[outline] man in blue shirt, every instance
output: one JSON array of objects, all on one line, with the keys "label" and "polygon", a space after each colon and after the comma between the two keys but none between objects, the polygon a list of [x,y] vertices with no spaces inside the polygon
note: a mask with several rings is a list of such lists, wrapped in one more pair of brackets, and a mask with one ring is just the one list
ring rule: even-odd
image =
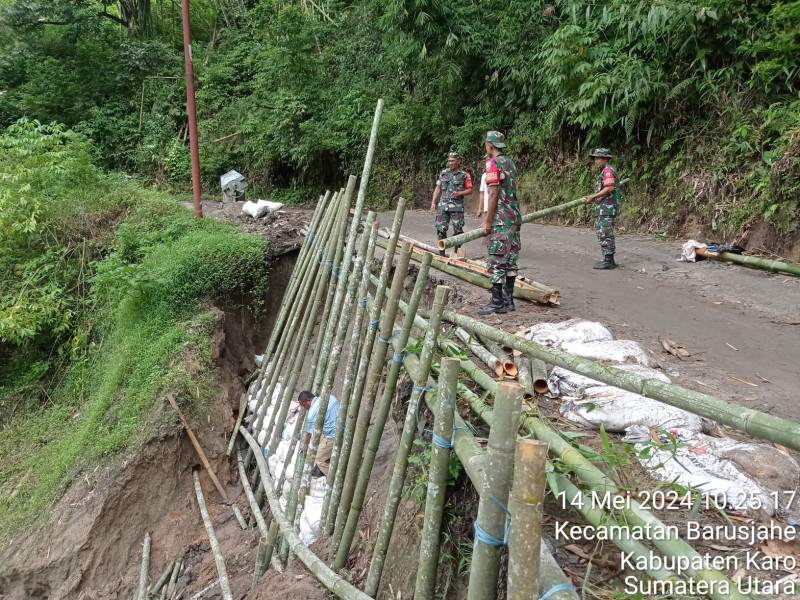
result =
[{"label": "man in blue shirt", "polygon": [[[330,395],[324,421],[322,434],[316,454],[316,463],[311,474],[313,478],[328,474],[340,407],[339,401],[334,396]],[[319,410],[320,398],[306,389],[299,394],[298,401],[302,407],[308,411],[308,426],[303,451],[307,451]]]}]

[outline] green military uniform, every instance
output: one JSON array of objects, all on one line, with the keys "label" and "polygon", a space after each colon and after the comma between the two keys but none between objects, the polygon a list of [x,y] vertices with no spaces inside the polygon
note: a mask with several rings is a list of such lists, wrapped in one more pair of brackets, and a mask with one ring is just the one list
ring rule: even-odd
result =
[{"label": "green military uniform", "polygon": [[451,221],[453,226],[453,235],[462,234],[465,221],[464,216],[464,196],[453,196],[453,192],[462,191],[472,187],[471,178],[468,172],[461,169],[455,171],[447,168],[440,173],[437,184],[441,189],[441,195],[439,199],[439,210],[436,216],[435,225],[439,239],[447,238],[447,231]]},{"label": "green military uniform", "polygon": [[[613,166],[607,164],[600,169],[597,175],[595,191],[599,192],[606,187],[613,186],[612,192],[604,196],[594,199],[595,213],[595,226],[597,238],[604,256],[604,262],[596,264],[596,268],[609,268],[615,265],[613,258],[616,250],[614,230],[614,220],[620,209],[620,181]],[[612,158],[613,156],[607,148],[598,148],[589,156],[593,157]]]},{"label": "green military uniform", "polygon": [[[518,270],[517,263],[521,249],[520,230],[522,222],[516,190],[516,166],[510,158],[502,154],[487,159],[485,171],[487,188],[498,186],[496,210],[492,216],[488,253],[488,272],[493,288],[493,300],[488,306],[479,308],[478,314],[503,313],[507,310],[514,310],[513,291]],[[499,149],[505,148],[504,136],[500,132],[492,131],[487,134],[487,141]],[[499,289],[499,301],[496,296]]]}]

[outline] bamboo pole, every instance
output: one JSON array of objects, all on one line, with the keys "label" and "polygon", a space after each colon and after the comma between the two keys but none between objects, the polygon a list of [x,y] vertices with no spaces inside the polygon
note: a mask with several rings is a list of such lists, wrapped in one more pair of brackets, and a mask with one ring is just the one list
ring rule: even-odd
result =
[{"label": "bamboo pole", "polygon": [[[383,335],[390,336],[397,308],[396,299],[387,305],[383,316],[382,311],[386,295],[398,238],[406,209],[406,200],[401,197],[398,201],[391,230],[390,247],[385,250],[379,277],[380,284],[376,288],[369,319],[369,324],[364,336],[354,392],[351,398],[351,413],[358,415],[352,424],[348,423],[345,432],[345,439],[350,439],[349,448],[349,455],[346,461],[340,455],[340,461],[346,468],[337,514],[334,531],[334,546],[339,545],[347,521],[366,436],[364,425],[364,414],[368,427],[377,387],[389,344],[383,341],[384,337],[376,335],[380,330]],[[403,269],[407,269],[409,260],[407,256],[398,265],[398,270],[404,264]],[[378,348],[374,349],[376,337],[378,337]]]},{"label": "bamboo pole", "polygon": [[174,593],[177,580],[182,565],[182,561],[176,561],[171,575],[169,583],[166,588],[166,597],[171,598]]},{"label": "bamboo pole", "polygon": [[[362,263],[358,289],[354,298],[361,298],[355,304],[356,313],[353,322],[349,348],[348,360],[345,369],[339,415],[329,471],[327,479],[328,485],[321,513],[321,522],[324,526],[324,533],[328,536],[333,535],[339,500],[343,486],[345,473],[349,456],[349,450],[358,407],[351,404],[350,399],[353,394],[353,383],[356,378],[356,367],[360,359],[360,353],[365,332],[363,327],[376,239],[378,227],[378,223],[373,223],[369,233],[368,247]],[[358,269],[354,269],[350,288],[356,285]],[[352,302],[344,308],[349,311],[353,305]]]},{"label": "bamboo pole", "polygon": [[472,318],[450,311],[444,311],[445,319],[483,337],[503,344],[552,364],[616,387],[642,395],[711,419],[758,438],[765,439],[800,451],[800,424],[738,405],[710,395],[685,388],[678,385],[644,377],[588,359],[572,355],[556,349],[547,347],[492,327]]},{"label": "bamboo pole", "polygon": [[239,413],[238,413],[234,428],[231,435],[226,453],[227,456],[230,456],[233,449],[237,433],[247,408],[247,390],[241,394],[240,401]]},{"label": "bamboo pole", "polygon": [[168,394],[167,398],[172,407],[178,415],[183,425],[186,430],[191,442],[216,488],[223,500],[227,502],[228,500],[227,494],[219,481],[199,443],[180,409],[177,404],[172,394]]},{"label": "bamboo pole", "polygon": [[[369,588],[376,590],[379,584],[399,504],[411,449],[416,430],[416,417],[420,399],[428,385],[428,377],[441,322],[441,316],[448,299],[450,288],[443,286],[437,286],[428,327],[426,331],[412,392],[408,405],[389,488],[384,512],[376,540],[368,578]],[[341,569],[345,563],[350,549],[341,544],[338,549],[334,569]]]},{"label": "bamboo pole", "polygon": [[435,413],[432,450],[428,476],[427,494],[414,597],[417,600],[432,600],[435,591],[439,554],[442,518],[449,472],[450,450],[452,448],[453,426],[460,361],[455,358],[442,358],[437,400],[439,412]]},{"label": "bamboo pole", "polygon": [[277,523],[281,533],[288,542],[292,550],[314,576],[329,590],[339,597],[345,600],[371,600],[368,596],[349,583],[341,576],[326,566],[324,562],[309,549],[292,530],[292,525],[281,510],[278,495],[271,480],[266,462],[255,439],[242,427],[239,431],[253,451],[261,477],[261,480],[265,482],[266,493],[272,515]]},{"label": "bamboo pole", "polygon": [[259,542],[256,553],[256,557],[252,584],[251,589],[264,573],[266,571],[268,563],[266,555],[267,553],[267,538],[263,536],[259,538]]},{"label": "bamboo pole", "polygon": [[220,581],[219,578],[204,588],[192,595],[189,600],[197,600],[202,597],[206,593],[215,587],[219,585]]},{"label": "bamboo pole", "polygon": [[547,459],[547,445],[541,441],[519,439],[516,444],[513,481],[508,507],[511,519],[509,534],[509,548],[507,594],[508,600],[527,600],[540,598],[539,573],[542,519],[545,490],[545,470]]},{"label": "bamboo pole", "polygon": [[542,360],[535,358],[527,358],[530,362],[531,377],[532,377],[534,391],[538,393],[543,394],[548,391],[548,377],[547,366]]},{"label": "bamboo pole", "polygon": [[252,488],[248,479],[242,456],[241,451],[237,449],[237,461],[240,480],[253,515],[262,538],[268,535],[268,529],[260,508],[253,493]]},{"label": "bamboo pole", "polygon": [[514,358],[514,362],[518,370],[518,374],[517,378],[519,383],[525,388],[525,399],[531,399],[534,395],[533,381],[531,371],[531,366],[528,357],[521,355],[518,357]]},{"label": "bamboo pole", "polygon": [[696,248],[695,250],[698,255],[722,261],[726,261],[745,266],[766,270],[771,272],[788,274],[796,276],[800,276],[800,265],[788,262],[778,260],[747,256],[726,252],[711,252],[704,248]]},{"label": "bamboo pole", "polygon": [[[584,197],[533,212],[522,216],[521,223],[526,224],[542,218],[563,212],[575,207],[585,204]],[[444,239],[438,241],[438,249],[445,250],[454,246],[459,246],[476,239],[487,236],[487,233],[481,228],[477,229]],[[620,183],[627,183],[627,178]]]},{"label": "bamboo pole", "polygon": [[212,522],[207,510],[199,478],[197,469],[193,470],[194,485],[198,503],[203,522],[208,535],[211,548],[215,561],[223,600],[233,600],[231,592],[224,560],[214,531]]},{"label": "bamboo pole", "polygon": [[[485,289],[490,289],[492,285],[488,276],[476,272],[470,268],[455,264],[454,258],[446,261],[436,260],[435,256],[431,266],[436,269],[454,276]],[[558,304],[558,297],[552,292],[538,289],[520,282],[520,286],[515,284],[513,293],[514,297],[545,304]],[[376,243],[386,250],[389,246],[389,242],[379,239]],[[412,258],[417,261],[421,260],[423,255],[419,253],[412,253]]]},{"label": "bamboo pole", "polygon": [[146,600],[147,592],[147,586],[149,567],[150,555],[151,537],[148,531],[144,536],[142,561],[140,570],[139,583],[137,595],[137,600]]},{"label": "bamboo pole", "polygon": [[[394,321],[397,314],[397,304],[403,291],[409,261],[411,257],[411,245],[407,243],[401,252],[395,268],[392,284],[383,313],[375,318],[381,320],[378,340],[369,363],[369,368],[350,450],[350,459],[347,467],[339,510],[339,515],[345,518],[345,531],[343,538],[345,544],[350,545],[358,527],[358,521],[372,470],[372,464],[367,465],[367,469],[361,469],[363,455],[379,385],[394,328]],[[377,312],[373,306],[373,315]],[[380,432],[383,433],[383,423]]]},{"label": "bamboo pole", "polygon": [[[300,405],[298,412],[290,444],[286,456],[289,457],[293,456],[297,447],[307,427],[307,411]],[[278,484],[275,489],[282,490],[286,475],[288,463],[291,462],[287,458],[284,462],[278,478]]]},{"label": "bamboo pole", "polygon": [[236,504],[232,504],[232,510],[236,518],[239,523],[242,530],[247,530],[247,523],[244,518],[239,508]]},{"label": "bamboo pole", "polygon": [[485,478],[481,486],[481,494],[475,528],[476,537],[472,558],[467,596],[468,600],[483,600],[496,598],[502,547],[507,543],[507,512],[506,507],[514,464],[514,454],[524,388],[516,382],[499,382],[495,394],[494,421],[490,431],[487,453]]},{"label": "bamboo pole", "polygon": [[513,361],[511,356],[501,346],[485,336],[479,336],[481,340],[488,350],[497,356],[502,361],[504,370],[508,377],[515,378],[518,376],[518,370],[516,365]]},{"label": "bamboo pole", "polygon": [[[358,522],[364,502],[374,462],[375,452],[365,446],[369,429],[373,419],[374,403],[393,333],[400,296],[404,288],[405,279],[410,259],[410,244],[406,242],[400,254],[382,319],[378,344],[370,363],[367,379],[355,430],[339,511],[340,515],[347,514],[340,546],[350,547],[358,527]],[[390,389],[388,378],[384,390],[391,390],[387,400],[386,392],[382,397],[373,427],[373,436],[371,440],[379,444],[390,408],[396,380],[396,375]],[[393,361],[390,370],[397,364],[399,373],[399,364]]]},{"label": "bamboo pole", "polygon": [[167,582],[171,574],[175,564],[175,561],[171,561],[168,565],[151,590],[151,595],[158,595],[161,590]]},{"label": "bamboo pole", "polygon": [[489,368],[495,372],[498,377],[502,377],[505,372],[502,361],[496,356],[489,351],[475,338],[461,328],[456,326],[455,333],[473,354],[483,361]]}]

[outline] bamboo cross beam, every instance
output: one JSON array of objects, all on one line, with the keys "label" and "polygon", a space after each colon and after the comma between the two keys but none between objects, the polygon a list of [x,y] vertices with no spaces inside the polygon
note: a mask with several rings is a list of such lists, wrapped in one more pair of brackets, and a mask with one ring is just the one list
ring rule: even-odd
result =
[{"label": "bamboo cross beam", "polygon": [[729,402],[711,395],[684,388],[678,385],[640,376],[593,360],[576,356],[557,349],[546,347],[513,334],[497,329],[478,320],[446,309],[444,315],[445,319],[485,338],[510,347],[533,357],[613,386],[645,396],[721,423],[759,438],[768,440],[800,451],[800,424]]},{"label": "bamboo cross beam", "polygon": [[186,430],[191,442],[209,475],[217,490],[225,502],[228,502],[228,497],[224,489],[218,479],[197,439],[171,393],[167,397],[169,402],[178,415],[183,425]]}]

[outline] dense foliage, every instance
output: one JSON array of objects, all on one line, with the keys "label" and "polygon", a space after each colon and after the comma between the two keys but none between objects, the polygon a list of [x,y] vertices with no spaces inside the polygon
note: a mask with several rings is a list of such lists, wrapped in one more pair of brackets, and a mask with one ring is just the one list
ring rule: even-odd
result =
[{"label": "dense foliage", "polygon": [[[783,231],[795,228],[800,180],[798,129],[800,122],[800,0],[672,0],[659,2],[540,0],[497,3],[444,0],[368,0],[288,3],[276,0],[196,0],[192,3],[203,175],[215,191],[218,174],[231,167],[244,171],[253,182],[289,199],[305,199],[308,186],[332,185],[357,168],[376,97],[387,98],[376,180],[382,192],[410,194],[410,180],[439,166],[443,152],[456,148],[478,160],[482,132],[493,127],[508,132],[516,158],[530,173],[522,191],[532,197],[555,178],[561,195],[586,190],[586,147],[603,144],[625,153],[620,165],[631,178],[628,217],[635,222],[670,221],[690,213],[733,233],[752,219],[767,218]],[[179,13],[175,2],[127,0],[119,6],[88,0],[5,0],[0,68],[0,124],[23,116],[66,123],[94,139],[102,164],[185,189],[188,179]]]},{"label": "dense foliage", "polygon": [[45,126],[33,121],[19,121],[0,135],[0,282],[0,538],[39,513],[82,468],[96,465],[100,458],[148,438],[157,428],[164,390],[201,402],[214,392],[211,332],[220,314],[211,306],[220,299],[227,306],[251,291],[254,298],[264,298],[268,275],[268,243],[262,238],[241,233],[235,227],[212,219],[198,220],[180,202],[101,171],[92,162],[93,146],[82,136],[60,126]]}]

